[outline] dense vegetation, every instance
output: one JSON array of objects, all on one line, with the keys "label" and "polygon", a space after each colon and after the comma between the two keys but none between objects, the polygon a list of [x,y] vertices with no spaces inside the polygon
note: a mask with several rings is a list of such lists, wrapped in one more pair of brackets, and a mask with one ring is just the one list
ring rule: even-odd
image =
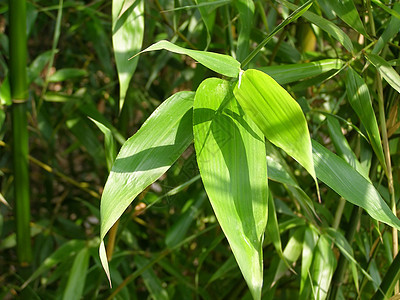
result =
[{"label": "dense vegetation", "polygon": [[0,1],[0,179],[0,298],[28,299],[346,299],[385,299],[399,293],[400,261],[397,232],[400,228],[397,210],[400,191],[399,52],[400,4],[389,0],[292,1],[284,0],[155,0],[35,1]]}]

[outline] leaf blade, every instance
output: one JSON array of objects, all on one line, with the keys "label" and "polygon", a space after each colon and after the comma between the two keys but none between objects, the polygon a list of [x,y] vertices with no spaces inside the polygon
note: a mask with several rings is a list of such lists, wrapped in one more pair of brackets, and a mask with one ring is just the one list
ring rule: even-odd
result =
[{"label": "leaf blade", "polygon": [[268,195],[266,158],[265,147],[261,132],[250,119],[244,116],[232,93],[232,89],[227,81],[215,78],[204,80],[197,90],[194,105],[194,128],[195,146],[200,173],[207,193],[217,218],[228,240],[235,257],[252,294],[255,299],[260,299],[263,276],[262,257],[262,240],[267,220],[268,202],[267,204]]}]

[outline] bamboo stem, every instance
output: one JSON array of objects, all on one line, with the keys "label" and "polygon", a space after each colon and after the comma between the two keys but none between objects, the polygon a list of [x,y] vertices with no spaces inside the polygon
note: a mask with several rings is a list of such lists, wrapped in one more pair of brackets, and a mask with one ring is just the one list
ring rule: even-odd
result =
[{"label": "bamboo stem", "polygon": [[13,140],[14,189],[17,248],[17,254],[19,262],[23,265],[29,264],[32,258],[30,234],[30,208],[29,185],[28,155],[29,153],[28,140],[27,117],[26,115],[28,94],[26,66],[27,57],[26,14],[26,4],[25,0],[9,0],[10,52],[10,61],[9,68],[11,95],[13,101],[12,112]]}]

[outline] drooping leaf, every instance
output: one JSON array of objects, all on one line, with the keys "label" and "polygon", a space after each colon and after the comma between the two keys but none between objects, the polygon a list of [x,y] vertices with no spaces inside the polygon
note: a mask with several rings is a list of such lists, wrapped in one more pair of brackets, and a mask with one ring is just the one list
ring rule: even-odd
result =
[{"label": "drooping leaf", "polygon": [[381,57],[377,55],[373,54],[367,54],[366,56],[369,61],[370,62],[374,65],[384,79],[399,93],[400,93],[400,75],[394,70],[390,64]]},{"label": "drooping leaf", "polygon": [[395,17],[400,20],[400,14],[398,10],[397,8],[396,10],[396,4],[398,9],[399,7],[398,2],[395,2],[394,5],[393,9],[391,9],[384,4],[379,0],[371,0],[371,1],[390,14],[394,17]]},{"label": "drooping leaf", "polygon": [[313,294],[315,298],[321,300],[326,299],[331,282],[334,271],[336,267],[336,259],[334,254],[331,248],[331,244],[329,240],[325,234],[319,237],[318,243],[315,250],[313,260],[311,271],[311,275],[313,282]]},{"label": "drooping leaf", "polygon": [[129,1],[121,0],[112,0],[112,35],[114,54],[117,68],[120,87],[120,94],[119,109],[122,109],[130,82],[137,65],[138,58],[136,58],[129,60],[132,56],[139,52],[142,46],[144,31],[144,1],[142,0]]},{"label": "drooping leaf", "polygon": [[[335,39],[341,43],[349,52],[352,52],[353,46],[350,38],[337,26],[332,22],[311,12],[308,11],[303,14],[303,17],[323,30],[329,34]],[[285,0],[278,0],[286,6],[294,10],[297,6]]]},{"label": "drooping leaf", "polygon": [[206,49],[207,49],[211,41],[211,33],[212,33],[215,22],[216,13],[216,9],[219,5],[226,4],[226,2],[224,2],[218,5],[217,5],[213,3],[217,1],[209,0],[195,0],[199,11],[205,26],[207,34],[207,40]]},{"label": "drooping leaf", "polygon": [[232,57],[230,56],[217,53],[202,51],[187,49],[180,47],[165,40],[162,40],[141,51],[139,54],[146,52],[164,49],[175,53],[187,55],[189,56],[203,65],[217,73],[230,77],[236,78],[238,76],[240,69],[240,63]]},{"label": "drooping leaf", "polygon": [[[162,283],[153,269],[149,268],[142,272],[141,276],[148,291],[152,298],[153,299],[168,300],[169,298],[168,294],[164,287],[163,288]],[[150,261],[142,256],[136,255],[134,260],[136,264],[138,269],[144,268],[147,264],[148,265]]]},{"label": "drooping leaf", "polygon": [[250,41],[250,34],[253,26],[254,12],[255,9],[253,0],[239,0],[234,2],[235,6],[239,13],[239,32],[237,42],[236,60],[241,61],[246,58],[249,53]]},{"label": "drooping leaf", "polygon": [[305,300],[310,298],[311,288],[311,284],[309,279],[311,278],[311,273],[310,269],[312,264],[314,250],[317,244],[318,236],[316,232],[310,227],[305,227],[304,237],[302,251],[301,274],[301,278],[299,294],[299,300]]},{"label": "drooping leaf", "polygon": [[91,119],[101,131],[104,135],[104,144],[106,160],[107,167],[110,172],[112,167],[112,166],[115,160],[117,153],[116,144],[114,138],[110,129],[106,126],[100,122],[93,119]]},{"label": "drooping leaf", "polygon": [[310,77],[316,76],[331,70],[340,69],[343,65],[343,61],[339,59],[327,59],[308,63],[298,64],[279,65],[275,66],[262,67],[256,68],[259,70],[267,74],[280,84],[284,84],[289,83],[300,80]]},{"label": "drooping leaf", "polygon": [[358,11],[355,5],[353,0],[336,0],[334,1],[325,1],[326,4],[331,6],[332,10],[336,13],[336,15],[340,18],[352,28],[365,36],[368,35],[359,16]]},{"label": "drooping leaf", "polygon": [[90,254],[89,249],[85,247],[79,252],[75,258],[70,271],[67,284],[64,291],[63,296],[63,300],[78,300],[82,298],[83,291],[85,284],[86,276],[89,263]]},{"label": "drooping leaf", "polygon": [[267,221],[268,199],[267,171],[265,147],[261,131],[257,127],[244,113],[233,96],[232,87],[227,81],[215,78],[204,80],[197,90],[194,105],[194,129],[195,147],[199,168],[203,183],[219,223],[229,243],[243,275],[254,298],[260,300],[263,277],[262,252],[262,245],[263,235]]},{"label": "drooping leaf", "polygon": [[234,90],[235,97],[239,102],[245,112],[258,126],[269,141],[282,149],[300,163],[310,174],[315,179],[315,174],[312,157],[310,137],[305,117],[299,105],[290,95],[286,90],[279,85],[276,81],[266,74],[258,70],[251,69],[244,71]]},{"label": "drooping leaf", "polygon": [[348,201],[365,209],[372,218],[400,230],[400,221],[393,213],[372,184],[342,159],[321,145],[317,142],[313,140],[312,142],[314,163],[317,177],[341,196]]},{"label": "drooping leaf", "polygon": [[350,66],[347,71],[346,78],[345,82],[346,86],[347,97],[352,107],[359,117],[367,132],[371,145],[381,164],[384,166],[386,166],[383,152],[379,129],[373,108],[372,107],[371,99],[368,87],[360,75],[358,75]]},{"label": "drooping leaf", "polygon": [[[389,41],[397,35],[400,29],[400,3],[399,2],[395,3],[394,2],[393,10],[389,10],[398,14],[399,14],[399,16],[397,16],[393,15],[390,20],[389,24],[386,26],[384,31],[380,37],[379,38],[372,51],[372,54],[378,54]],[[374,0],[375,3],[379,2],[379,0]],[[383,7],[387,7],[385,6],[383,5]]]},{"label": "drooping leaf", "polygon": [[20,288],[23,289],[31,282],[47,271],[61,262],[65,260],[70,260],[70,257],[85,247],[85,240],[70,240],[55,251],[47,258],[43,262],[35,271],[26,281]]},{"label": "drooping leaf", "polygon": [[366,169],[364,169],[358,160],[355,154],[348,143],[342,132],[341,127],[338,120],[333,117],[328,115],[327,118],[328,131],[336,150],[336,153],[342,158],[351,166],[355,169],[365,178],[369,181],[368,173]]},{"label": "drooping leaf", "polygon": [[[192,129],[192,109],[194,92],[179,92],[170,97],[161,104],[146,121],[136,134],[126,141],[119,152],[105,186],[100,204],[101,220],[101,241],[108,231],[139,193],[165,173],[193,140]],[[99,252],[102,259],[103,267],[107,270],[107,260],[105,256],[104,242],[102,241]]]}]

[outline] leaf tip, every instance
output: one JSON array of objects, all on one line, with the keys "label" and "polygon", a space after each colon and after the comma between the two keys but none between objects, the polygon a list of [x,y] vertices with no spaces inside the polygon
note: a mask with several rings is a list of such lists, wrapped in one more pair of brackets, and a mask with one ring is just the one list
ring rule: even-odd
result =
[{"label": "leaf tip", "polygon": [[106,251],[103,239],[99,247],[99,255],[102,266],[105,272],[110,285],[110,288],[112,288],[112,284],[110,274],[109,269],[106,252]]}]

